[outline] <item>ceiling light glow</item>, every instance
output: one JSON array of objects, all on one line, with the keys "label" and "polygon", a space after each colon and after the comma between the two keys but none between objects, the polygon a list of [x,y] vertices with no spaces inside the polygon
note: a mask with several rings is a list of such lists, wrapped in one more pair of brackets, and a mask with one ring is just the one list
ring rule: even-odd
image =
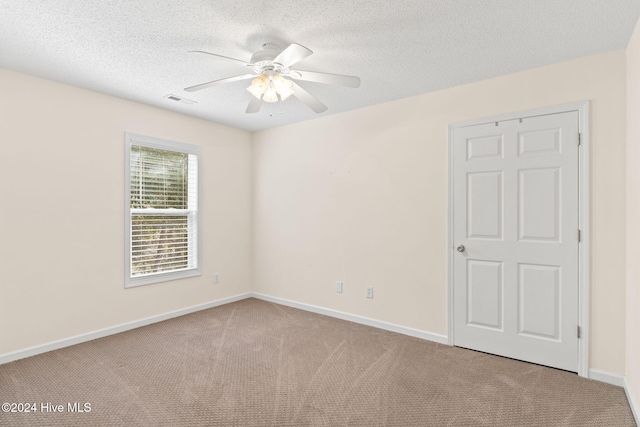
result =
[{"label": "ceiling light glow", "polygon": [[276,75],[271,78],[267,74],[263,74],[253,79],[251,85],[246,89],[257,98],[270,103],[274,103],[279,100],[278,95],[280,96],[280,100],[285,100],[294,93],[293,88],[293,82],[279,75]]}]

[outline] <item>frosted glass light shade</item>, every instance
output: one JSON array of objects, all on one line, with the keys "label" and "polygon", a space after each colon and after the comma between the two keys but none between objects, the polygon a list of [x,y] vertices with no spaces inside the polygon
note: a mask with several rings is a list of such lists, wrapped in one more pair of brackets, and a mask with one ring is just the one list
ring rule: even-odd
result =
[{"label": "frosted glass light shade", "polygon": [[294,93],[292,88],[293,82],[286,79],[279,75],[276,75],[273,79],[273,84],[277,92],[280,96],[281,100],[284,100]]},{"label": "frosted glass light shade", "polygon": [[259,100],[263,94],[268,91],[269,85],[269,80],[268,76],[263,74],[253,79],[251,85],[246,89]]},{"label": "frosted glass light shade", "polygon": [[275,89],[271,84],[270,86],[263,96],[263,101],[271,103],[277,102],[278,98],[277,93]]}]

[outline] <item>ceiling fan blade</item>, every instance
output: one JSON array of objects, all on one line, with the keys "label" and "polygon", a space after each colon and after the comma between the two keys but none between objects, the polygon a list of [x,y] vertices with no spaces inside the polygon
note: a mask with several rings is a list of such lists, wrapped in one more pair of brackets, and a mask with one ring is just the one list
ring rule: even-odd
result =
[{"label": "ceiling fan blade", "polygon": [[246,113],[256,113],[259,111],[262,104],[262,100],[252,95],[249,103],[245,112]]},{"label": "ceiling fan blade", "polygon": [[257,76],[254,74],[246,74],[213,81],[193,86],[185,88],[184,91],[191,92],[196,91],[219,85],[233,82],[242,80],[251,79]]},{"label": "ceiling fan blade", "polygon": [[204,51],[190,51],[187,53],[200,53],[209,55],[228,60],[236,62],[239,62],[247,66],[251,66],[254,64],[249,63],[249,62],[238,59],[233,58],[208,52]]},{"label": "ceiling fan blade", "polygon": [[295,79],[326,84],[357,88],[360,86],[360,77],[344,75],[299,70],[292,70],[289,76]]},{"label": "ceiling fan blade", "polygon": [[292,43],[273,59],[273,62],[281,64],[284,68],[288,68],[292,65],[311,55],[313,52],[309,49],[301,45],[296,43]]},{"label": "ceiling fan blade", "polygon": [[327,110],[327,106],[323,104],[316,98],[310,94],[304,89],[294,82],[293,83],[293,95],[294,96],[305,104],[315,112],[319,113],[323,112]]}]

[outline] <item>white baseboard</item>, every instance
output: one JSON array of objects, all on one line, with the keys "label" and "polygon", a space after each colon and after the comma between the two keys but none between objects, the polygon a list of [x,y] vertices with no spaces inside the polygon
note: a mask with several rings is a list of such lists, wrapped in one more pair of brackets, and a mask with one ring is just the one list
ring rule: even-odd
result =
[{"label": "white baseboard", "polygon": [[218,306],[245,299],[251,297],[251,293],[246,293],[213,301],[145,318],[90,332],[39,345],[0,355],[0,364],[7,363],[24,358],[70,346],[111,335],[177,317]]},{"label": "white baseboard", "polygon": [[624,386],[625,379],[623,375],[613,374],[594,369],[589,369],[589,374],[588,378],[594,380],[606,383],[620,387]]},{"label": "white baseboard", "polygon": [[446,336],[394,324],[360,316],[325,308],[250,292],[230,297],[145,318],[58,340],[3,354],[0,354],[0,365],[28,357],[89,341],[181,316],[203,310],[253,297],[263,300],[308,311],[378,328],[443,344],[448,344]]},{"label": "white baseboard", "polygon": [[640,407],[635,399],[635,397],[628,385],[625,377],[624,384],[624,389],[633,415],[637,426],[640,426]]},{"label": "white baseboard", "polygon": [[447,336],[424,331],[374,319],[335,310],[270,296],[258,293],[252,293],[251,296],[258,299],[299,309],[336,318],[349,321],[390,331],[443,344],[448,344],[448,340]]}]

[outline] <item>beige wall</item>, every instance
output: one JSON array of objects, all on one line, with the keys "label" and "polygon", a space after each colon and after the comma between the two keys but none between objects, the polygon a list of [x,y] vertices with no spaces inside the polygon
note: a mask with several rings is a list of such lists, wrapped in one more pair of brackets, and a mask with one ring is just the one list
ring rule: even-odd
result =
[{"label": "beige wall", "polygon": [[[182,115],[0,69],[0,129],[2,152],[0,159],[0,191],[4,200],[0,212],[0,287],[0,354],[253,290],[257,292],[355,314],[443,335],[447,333],[447,126],[454,122],[582,100],[591,100],[591,368],[617,374],[625,373],[625,258],[618,255],[625,242],[626,199],[633,210],[633,195],[626,192],[625,147],[625,51],[616,51],[296,124],[252,134]],[[125,130],[203,146],[204,201],[203,212],[204,276],[125,290],[123,284],[124,170],[124,135]],[[367,284],[376,287],[373,301],[363,297]],[[626,369],[637,390],[638,376],[628,362]],[[344,280],[344,294],[335,293],[335,280]],[[223,283],[213,286],[212,273],[221,272]],[[630,345],[627,356],[637,357],[637,349]],[[631,57],[637,44],[637,34],[629,49]]]},{"label": "beige wall", "polygon": [[[447,334],[447,151],[448,125],[454,122],[583,100],[591,100],[591,331],[590,368],[623,375],[625,368],[625,258],[619,255],[625,244],[625,51],[621,50],[576,60],[283,127],[254,133],[254,288],[257,292],[385,321],[438,334]],[[375,299],[365,299],[366,285],[375,286]],[[344,294],[335,293],[335,280],[344,280]]]},{"label": "beige wall", "polygon": [[[250,133],[132,102],[0,69],[0,198],[0,354],[203,303],[250,291],[251,154]],[[203,276],[124,290],[124,131],[133,132],[202,146],[203,192]],[[221,273],[222,283],[214,286],[212,278],[215,272]]]},{"label": "beige wall", "polygon": [[640,245],[640,100],[640,20],[627,48],[627,178],[627,270],[626,301],[627,307],[626,316],[626,379],[637,409],[640,410]]}]

